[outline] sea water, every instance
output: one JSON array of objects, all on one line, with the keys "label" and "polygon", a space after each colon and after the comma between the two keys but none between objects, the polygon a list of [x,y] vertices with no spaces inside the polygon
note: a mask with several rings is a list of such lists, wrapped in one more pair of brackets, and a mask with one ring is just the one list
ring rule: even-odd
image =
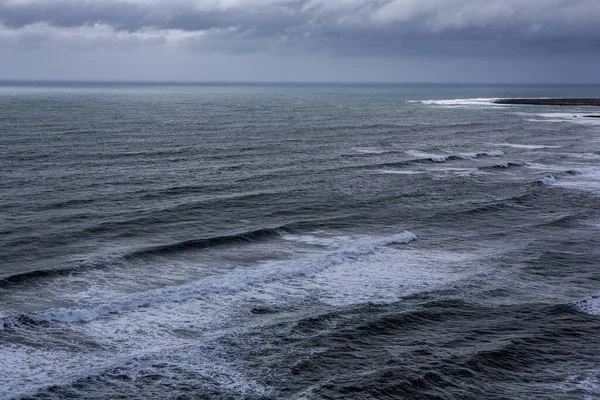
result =
[{"label": "sea water", "polygon": [[543,106],[499,106],[492,99],[503,97],[591,97],[600,93],[598,86],[201,84],[47,83],[2,82],[0,92],[0,398],[64,399],[165,398],[190,399],[393,399],[600,398],[600,234],[600,120],[585,117],[600,110]]}]

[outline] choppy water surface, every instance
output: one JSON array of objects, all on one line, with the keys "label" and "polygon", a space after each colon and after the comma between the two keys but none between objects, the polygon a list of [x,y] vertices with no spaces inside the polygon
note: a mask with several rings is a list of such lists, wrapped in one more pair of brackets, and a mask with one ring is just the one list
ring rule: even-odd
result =
[{"label": "choppy water surface", "polygon": [[0,95],[0,398],[64,399],[165,398],[192,399],[434,399],[600,399],[600,189],[600,119],[586,118],[598,109],[493,105],[490,98],[516,96],[591,96],[600,92],[599,87],[237,85],[221,86],[2,83]]}]

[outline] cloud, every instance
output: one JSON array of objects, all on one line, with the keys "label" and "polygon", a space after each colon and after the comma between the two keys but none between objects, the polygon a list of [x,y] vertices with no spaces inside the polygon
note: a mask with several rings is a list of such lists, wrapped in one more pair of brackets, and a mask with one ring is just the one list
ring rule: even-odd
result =
[{"label": "cloud", "polygon": [[570,54],[597,51],[600,40],[600,1],[595,0],[251,0],[6,0],[0,3],[0,36],[20,37],[13,43],[23,43],[25,47],[48,40],[75,47],[77,41],[91,45],[120,46],[124,43],[147,45],[176,43],[191,51],[217,51],[229,53],[268,52],[281,54],[300,52],[346,56],[430,56],[443,55],[447,57],[482,56],[490,57],[558,53]]}]

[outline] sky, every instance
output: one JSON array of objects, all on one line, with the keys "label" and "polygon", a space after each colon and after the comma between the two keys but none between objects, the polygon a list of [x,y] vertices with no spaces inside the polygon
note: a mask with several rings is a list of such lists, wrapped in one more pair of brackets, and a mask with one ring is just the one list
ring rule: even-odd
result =
[{"label": "sky", "polygon": [[0,0],[0,79],[37,80],[188,81],[401,82],[600,83],[600,0]]}]

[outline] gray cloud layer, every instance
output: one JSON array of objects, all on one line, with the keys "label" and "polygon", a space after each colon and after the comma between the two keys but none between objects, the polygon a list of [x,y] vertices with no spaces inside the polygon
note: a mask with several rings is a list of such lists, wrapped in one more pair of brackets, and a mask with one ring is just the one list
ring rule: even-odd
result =
[{"label": "gray cloud layer", "polygon": [[600,0],[0,0],[0,77],[27,77],[155,79],[324,80],[498,80],[597,81],[596,65],[600,65]]},{"label": "gray cloud layer", "polygon": [[127,0],[6,0],[0,4],[0,22],[6,30],[18,32],[36,24],[65,30],[83,27],[106,26],[119,33],[179,31],[199,34],[189,38],[188,45],[192,49],[234,52],[302,50],[347,55],[427,55],[444,54],[448,56],[527,54],[536,53],[540,54],[561,52],[572,53],[598,51],[600,40],[600,1],[596,0],[278,0]]}]

